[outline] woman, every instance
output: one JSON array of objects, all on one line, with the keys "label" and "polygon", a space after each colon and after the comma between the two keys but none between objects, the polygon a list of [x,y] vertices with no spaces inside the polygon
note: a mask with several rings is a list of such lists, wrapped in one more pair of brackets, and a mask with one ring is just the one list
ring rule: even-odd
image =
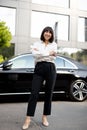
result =
[{"label": "woman", "polygon": [[39,93],[40,88],[42,85],[44,80],[46,81],[45,86],[45,95],[44,106],[42,118],[42,123],[44,126],[48,126],[49,124],[46,116],[51,114],[51,107],[52,95],[55,84],[56,78],[56,70],[54,62],[55,57],[56,59],[57,49],[57,45],[54,41],[54,36],[53,29],[50,27],[45,27],[42,32],[41,34],[40,41],[35,43],[31,46],[32,53],[35,59],[35,66],[33,78],[32,83],[32,88],[31,93],[28,104],[26,117],[25,120],[24,124],[22,128],[24,130],[28,128],[30,124],[31,120],[31,116],[34,116],[37,102],[37,100]]}]

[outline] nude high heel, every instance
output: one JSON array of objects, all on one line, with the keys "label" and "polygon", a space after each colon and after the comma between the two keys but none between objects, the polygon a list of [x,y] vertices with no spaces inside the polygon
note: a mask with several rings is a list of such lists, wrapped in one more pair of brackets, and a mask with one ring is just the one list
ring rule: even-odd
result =
[{"label": "nude high heel", "polygon": [[25,130],[29,128],[31,120],[30,121],[30,117],[26,117],[24,124],[22,127],[22,130]]}]

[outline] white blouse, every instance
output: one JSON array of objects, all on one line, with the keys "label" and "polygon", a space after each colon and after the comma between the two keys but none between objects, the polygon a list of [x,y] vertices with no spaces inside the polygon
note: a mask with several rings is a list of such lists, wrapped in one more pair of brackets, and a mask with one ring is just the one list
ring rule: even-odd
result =
[{"label": "white blouse", "polygon": [[[54,58],[55,60],[56,56],[51,56],[49,55],[50,51],[55,51],[53,52],[57,53],[57,44],[54,42],[50,43],[46,45],[44,45],[46,44],[41,41],[37,42],[36,42],[32,45],[31,46],[31,50],[33,55],[35,59],[35,63],[43,61],[50,62],[54,63]],[[35,51],[35,49],[36,49],[36,50]]]}]

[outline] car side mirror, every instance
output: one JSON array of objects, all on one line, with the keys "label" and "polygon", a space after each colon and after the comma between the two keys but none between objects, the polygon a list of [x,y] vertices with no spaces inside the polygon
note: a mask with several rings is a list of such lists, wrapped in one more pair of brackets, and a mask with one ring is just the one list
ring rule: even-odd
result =
[{"label": "car side mirror", "polygon": [[13,63],[11,62],[7,62],[9,61],[3,63],[3,70],[10,70]]}]

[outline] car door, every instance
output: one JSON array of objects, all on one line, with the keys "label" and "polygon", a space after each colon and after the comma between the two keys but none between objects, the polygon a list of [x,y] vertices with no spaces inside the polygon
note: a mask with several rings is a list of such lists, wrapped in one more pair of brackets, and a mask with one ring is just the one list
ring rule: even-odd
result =
[{"label": "car door", "polygon": [[18,57],[16,59],[12,59],[10,62],[13,64],[8,68],[3,70],[1,74],[0,72],[0,78],[2,75],[2,81],[3,85],[1,86],[3,86],[1,91],[0,93],[4,94],[3,93],[10,95],[11,94],[22,94],[27,93],[31,91],[31,85],[32,79],[34,68],[34,60],[32,56],[33,55],[22,55],[24,56]]},{"label": "car door", "polygon": [[74,74],[74,73],[76,69],[74,65],[75,64],[73,64],[67,60],[61,57],[57,57],[55,61],[57,73],[57,75],[55,87],[55,91],[66,91],[67,87],[69,87],[70,83],[70,82],[74,77],[75,79]]}]

